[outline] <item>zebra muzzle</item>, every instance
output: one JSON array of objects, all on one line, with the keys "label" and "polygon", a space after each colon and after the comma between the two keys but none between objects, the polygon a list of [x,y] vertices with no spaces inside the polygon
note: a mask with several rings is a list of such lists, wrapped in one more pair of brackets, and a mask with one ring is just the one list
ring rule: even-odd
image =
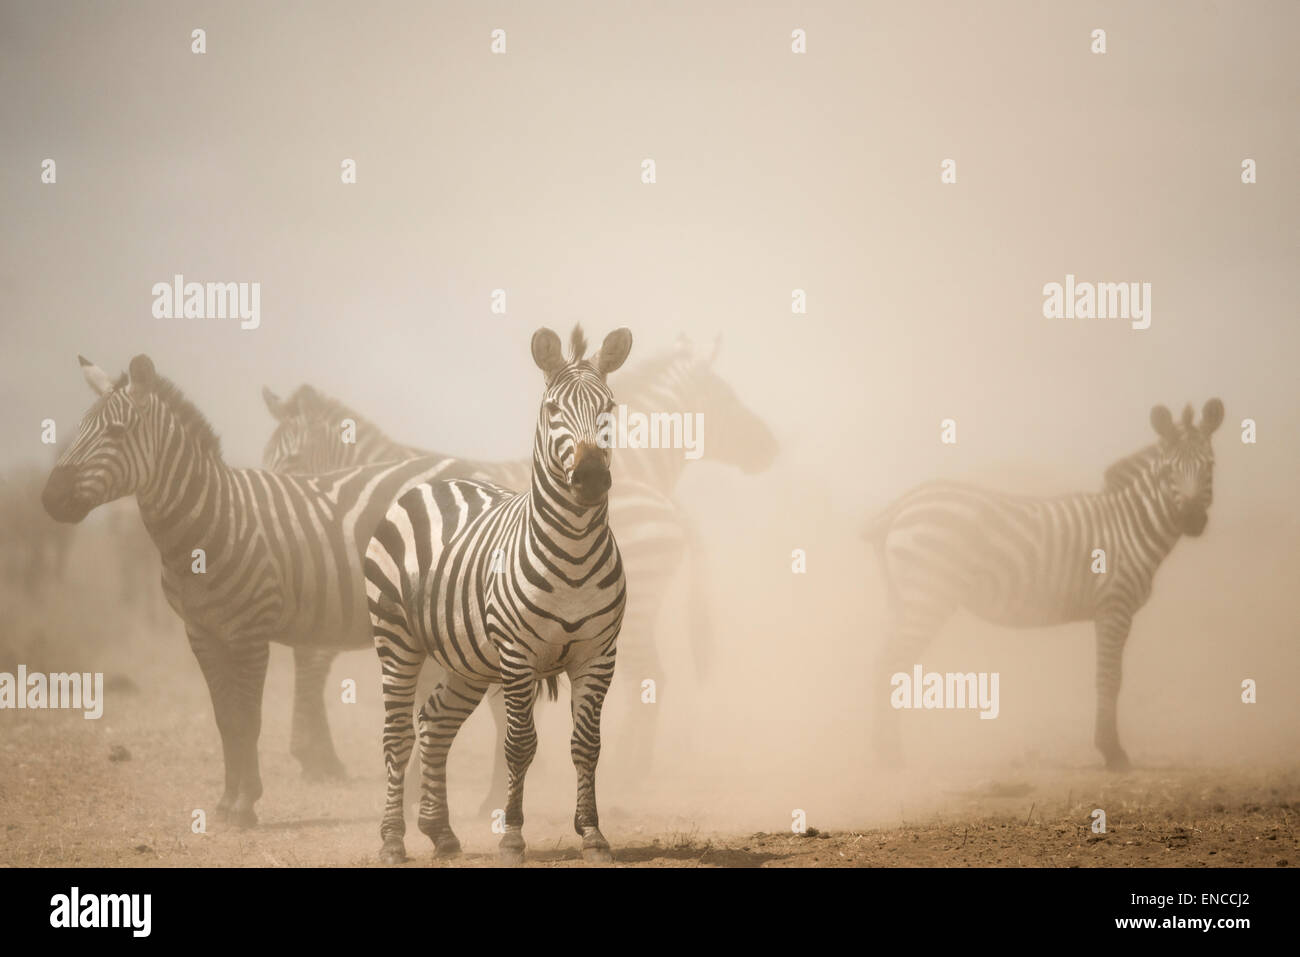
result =
[{"label": "zebra muzzle", "polygon": [[1181,524],[1183,533],[1192,537],[1199,536],[1204,530],[1208,521],[1208,513],[1204,508],[1194,507],[1184,511]]},{"label": "zebra muzzle", "polygon": [[571,486],[580,502],[588,505],[597,503],[605,496],[612,484],[611,472],[598,457],[585,457],[574,470],[571,480]]},{"label": "zebra muzzle", "polygon": [[75,523],[81,521],[91,509],[91,504],[80,499],[76,494],[76,469],[68,466],[56,466],[51,472],[41,495],[42,505],[51,518],[63,523]]}]

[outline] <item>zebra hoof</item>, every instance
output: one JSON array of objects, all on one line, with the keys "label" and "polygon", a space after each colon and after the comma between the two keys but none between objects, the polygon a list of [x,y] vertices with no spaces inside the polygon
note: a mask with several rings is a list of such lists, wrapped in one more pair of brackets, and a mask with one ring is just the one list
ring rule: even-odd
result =
[{"label": "zebra hoof", "polygon": [[380,864],[386,866],[395,866],[404,863],[407,859],[403,841],[400,838],[394,841],[386,841],[382,847],[379,856]]},{"label": "zebra hoof", "polygon": [[520,866],[524,863],[525,853],[525,844],[519,829],[515,828],[508,828],[499,845],[499,863],[503,866]]},{"label": "zebra hoof", "polygon": [[236,807],[231,810],[229,818],[230,822],[239,828],[243,829],[247,829],[256,827],[258,823],[258,818],[252,807]]},{"label": "zebra hoof", "polygon": [[515,848],[500,847],[498,854],[498,862],[500,866],[511,867],[515,867],[522,866],[525,861],[525,851],[523,847]]},{"label": "zebra hoof", "polygon": [[1115,772],[1122,772],[1131,770],[1131,764],[1126,754],[1122,751],[1106,756],[1106,769]]},{"label": "zebra hoof", "polygon": [[592,864],[601,864],[613,862],[613,858],[607,841],[596,826],[592,826],[581,830],[583,837],[582,855],[585,862]]},{"label": "zebra hoof", "polygon": [[583,861],[589,864],[605,864],[613,862],[613,856],[608,846],[601,847],[597,846],[585,847],[582,850]]},{"label": "zebra hoof", "polygon": [[440,859],[447,859],[454,858],[460,855],[462,850],[461,844],[454,834],[447,833],[447,835],[434,841],[435,847],[435,856]]}]

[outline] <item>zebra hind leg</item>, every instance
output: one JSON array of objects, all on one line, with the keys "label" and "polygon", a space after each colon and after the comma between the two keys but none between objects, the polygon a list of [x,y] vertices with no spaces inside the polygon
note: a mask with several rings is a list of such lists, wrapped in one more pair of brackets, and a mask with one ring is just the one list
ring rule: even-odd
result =
[{"label": "zebra hind leg", "polygon": [[613,652],[607,655],[587,661],[582,672],[572,675],[572,696],[571,707],[573,726],[571,741],[571,755],[577,774],[577,797],[574,821],[575,830],[582,838],[584,860],[590,863],[606,863],[613,860],[609,844],[600,831],[595,789],[595,772],[601,749],[600,725],[602,708],[614,671]]},{"label": "zebra hind leg", "polygon": [[346,772],[334,749],[324,702],[324,688],[332,662],[336,655],[335,650],[304,647],[294,647],[295,680],[290,751],[301,764],[303,778],[310,781],[346,778]]},{"label": "zebra hind leg", "polygon": [[420,714],[419,733],[422,783],[418,827],[434,842],[436,855],[440,858],[454,857],[460,853],[461,845],[450,826],[447,796],[446,763],[448,752],[460,728],[481,700],[487,688],[486,683],[473,682],[450,671],[429,697]]},{"label": "zebra hind leg", "polygon": [[892,605],[885,641],[876,657],[868,690],[869,702],[874,715],[873,743],[878,763],[887,768],[900,769],[905,765],[901,741],[900,715],[892,705],[892,675],[901,672],[911,674],[914,665],[921,663],[921,656],[954,609],[949,605],[925,600],[907,602],[897,601]]}]

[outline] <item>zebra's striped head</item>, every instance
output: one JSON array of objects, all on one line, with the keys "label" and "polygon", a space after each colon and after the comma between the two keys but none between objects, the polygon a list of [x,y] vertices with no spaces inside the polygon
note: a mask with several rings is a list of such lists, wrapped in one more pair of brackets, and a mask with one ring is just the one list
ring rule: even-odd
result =
[{"label": "zebra's striped head", "polygon": [[327,471],[349,465],[349,448],[341,439],[341,433],[329,409],[330,401],[308,386],[302,386],[287,400],[282,400],[268,388],[263,387],[263,398],[270,412],[277,420],[277,425],[264,450],[263,464],[266,469],[289,474],[307,474]]},{"label": "zebra's striped head", "polygon": [[[731,385],[719,376],[713,369],[720,347],[721,337],[716,337],[711,343],[699,344],[682,335],[676,341],[674,349],[675,362],[680,378],[681,401],[689,407],[698,408],[711,422],[708,452],[710,461],[735,467],[749,475],[764,472],[771,466],[779,451],[779,444],[766,423],[744,404]],[[631,388],[625,381],[622,388]]]},{"label": "zebra's striped head", "polygon": [[539,414],[534,454],[535,459],[567,495],[583,506],[597,505],[604,500],[612,483],[610,472],[612,452],[607,443],[598,441],[598,417],[615,409],[614,397],[606,382],[607,375],[622,366],[630,351],[632,339],[629,329],[621,328],[609,333],[598,352],[589,358],[584,357],[587,345],[580,326],[575,326],[571,338],[570,359],[564,358],[559,337],[550,328],[539,329],[532,338],[532,356],[545,377],[546,388]]},{"label": "zebra's striped head", "polygon": [[[46,483],[41,500],[47,512],[58,521],[78,523],[95,507],[148,488],[154,480],[159,457],[165,453],[177,454],[188,439],[194,449],[220,457],[219,441],[206,421],[169,381],[157,375],[152,361],[145,355],[138,355],[130,362],[129,371],[115,382],[94,363],[78,356],[84,376],[99,398],[82,419],[77,437],[59,458]],[[168,476],[173,480],[180,479],[179,468]]]},{"label": "zebra's striped head", "polygon": [[1208,520],[1208,509],[1212,503],[1214,458],[1210,438],[1223,420],[1224,410],[1222,402],[1216,398],[1206,401],[1199,426],[1195,424],[1191,404],[1186,405],[1180,422],[1176,423],[1169,409],[1161,404],[1151,410],[1151,424],[1159,436],[1157,478],[1160,490],[1170,504],[1173,515],[1181,533],[1195,537],[1203,532]]}]

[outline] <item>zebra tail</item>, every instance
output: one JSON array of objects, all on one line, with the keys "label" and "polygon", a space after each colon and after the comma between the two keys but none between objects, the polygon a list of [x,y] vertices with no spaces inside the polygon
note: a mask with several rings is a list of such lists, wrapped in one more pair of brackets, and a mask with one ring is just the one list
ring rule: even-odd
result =
[{"label": "zebra tail", "polygon": [[546,678],[547,694],[548,700],[553,701],[558,700],[559,691],[558,690],[558,676],[554,675]]}]

